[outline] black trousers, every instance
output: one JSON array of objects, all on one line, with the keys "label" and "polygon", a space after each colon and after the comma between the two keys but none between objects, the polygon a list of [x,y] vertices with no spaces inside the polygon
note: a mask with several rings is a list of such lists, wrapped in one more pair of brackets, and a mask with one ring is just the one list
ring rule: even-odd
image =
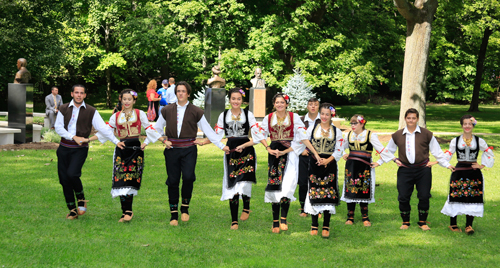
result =
[{"label": "black trousers", "polygon": [[63,191],[65,198],[68,207],[73,206],[75,202],[75,193],[83,193],[83,186],[80,178],[82,168],[86,160],[88,153],[88,147],[74,148],[70,148],[60,145],[58,148],[56,153],[58,158],[58,171],[59,181],[63,188]]},{"label": "black trousers", "polygon": [[298,175],[299,195],[299,202],[304,203],[307,195],[308,189],[309,165],[309,156],[305,156],[301,155],[299,157],[299,170]]},{"label": "black trousers", "polygon": [[171,204],[178,204],[179,198],[179,187],[181,176],[183,181],[182,188],[182,199],[191,199],[193,188],[193,184],[196,179],[195,173],[195,169],[197,158],[197,146],[191,146],[186,148],[177,148],[165,149],[164,152],[167,176],[166,185],[168,186],[169,202]]},{"label": "black trousers", "polygon": [[399,167],[397,174],[397,184],[398,194],[399,208],[401,212],[407,212],[411,211],[410,200],[415,186],[417,190],[417,197],[419,200],[418,209],[427,211],[429,208],[429,199],[431,196],[430,191],[432,184],[432,175],[431,168],[427,167],[415,168],[411,168]]}]

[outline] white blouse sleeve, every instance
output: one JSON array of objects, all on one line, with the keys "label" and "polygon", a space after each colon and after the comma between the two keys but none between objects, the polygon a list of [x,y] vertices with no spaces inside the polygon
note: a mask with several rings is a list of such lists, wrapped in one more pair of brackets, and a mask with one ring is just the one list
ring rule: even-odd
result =
[{"label": "white blouse sleeve", "polygon": [[332,154],[337,162],[339,161],[343,154],[343,149],[342,147],[344,146],[343,141],[342,131],[338,128],[336,128],[336,143],[334,151],[334,153]]},{"label": "white blouse sleeve", "polygon": [[210,125],[207,121],[204,115],[203,115],[199,121],[198,120],[197,125],[212,143],[222,150],[225,146],[226,145],[221,142],[221,138],[213,131],[211,126]]},{"label": "white blouse sleeve", "polygon": [[[116,113],[112,115],[111,116],[107,125],[111,128],[113,132],[116,128]],[[99,142],[104,143],[109,139],[101,132],[99,131],[95,134],[98,138]]]},{"label": "white blouse sleeve", "polygon": [[449,149],[444,152],[446,160],[449,162],[451,160],[453,155],[456,151],[456,139],[458,138],[453,138],[455,139],[452,139],[449,145]]},{"label": "white blouse sleeve", "polygon": [[295,113],[293,115],[294,132],[294,136],[293,139],[291,143],[291,146],[294,152],[298,155],[299,155],[303,152],[306,147],[303,143],[302,141],[305,140],[309,140],[309,138],[307,135],[307,131],[304,124],[300,119],[299,115]]},{"label": "white blouse sleeve", "polygon": [[161,136],[151,124],[150,124],[148,119],[146,113],[141,110],[139,110],[141,124],[144,128],[147,136],[144,142],[146,144],[153,143],[157,141]]},{"label": "white blouse sleeve", "polygon": [[269,134],[269,128],[268,123],[269,119],[268,119],[270,115],[266,115],[263,120],[261,125],[262,129],[262,134],[263,134],[265,138],[267,138]]},{"label": "white blouse sleeve", "polygon": [[260,143],[260,141],[266,139],[266,137],[264,129],[260,126],[258,124],[252,112],[248,111],[248,120],[253,143],[256,144]]},{"label": "white blouse sleeve", "polygon": [[376,162],[380,165],[384,164],[383,163],[391,161],[393,158],[393,154],[389,153],[389,151],[388,150],[384,150],[385,148],[380,141],[377,134],[372,132],[371,134],[370,141],[372,145],[376,151],[380,156],[381,158]]},{"label": "white blouse sleeve", "polygon": [[222,139],[224,138],[225,131],[224,130],[224,112],[223,112],[219,115],[217,123],[214,129],[215,133]]},{"label": "white blouse sleeve", "polygon": [[483,153],[481,159],[481,164],[485,166],[490,168],[493,167],[494,163],[494,155],[491,147],[488,147],[487,143],[481,138],[479,138],[479,149],[484,152]]}]

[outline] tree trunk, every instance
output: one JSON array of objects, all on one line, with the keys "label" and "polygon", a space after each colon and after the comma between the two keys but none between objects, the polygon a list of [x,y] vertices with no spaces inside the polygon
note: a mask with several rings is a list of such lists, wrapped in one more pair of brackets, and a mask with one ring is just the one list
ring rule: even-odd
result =
[{"label": "tree trunk", "polygon": [[405,111],[413,107],[419,111],[419,126],[426,127],[426,82],[430,41],[433,17],[436,11],[438,5],[437,0],[417,0],[414,5],[405,0],[393,0],[396,6],[407,22],[407,33],[403,73],[402,90],[399,123],[399,128],[404,128],[406,125],[404,118]]},{"label": "tree trunk", "polygon": [[476,74],[472,98],[469,110],[469,112],[475,112],[479,111],[478,107],[479,101],[479,96],[484,68],[484,65],[489,38],[493,32],[488,26],[484,32],[477,61],[476,68]]},{"label": "tree trunk", "polygon": [[[106,72],[106,82],[107,86],[106,93],[106,105],[108,108],[112,108],[111,97],[112,99],[111,92],[111,74],[110,67],[107,67]],[[108,24],[106,24],[105,29],[105,46],[106,54],[107,56],[110,50],[109,47],[110,47],[109,40],[110,29]]]}]

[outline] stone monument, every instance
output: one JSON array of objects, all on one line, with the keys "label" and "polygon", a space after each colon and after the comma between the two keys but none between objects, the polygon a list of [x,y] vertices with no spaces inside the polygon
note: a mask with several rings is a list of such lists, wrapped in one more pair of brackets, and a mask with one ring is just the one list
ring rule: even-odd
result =
[{"label": "stone monument", "polygon": [[22,133],[14,133],[14,143],[26,143],[26,137],[32,136],[33,110],[33,84],[28,83],[31,78],[31,74],[26,68],[27,62],[24,58],[20,58],[17,62],[18,71],[15,76],[14,83],[8,83],[8,127],[13,128],[20,129]]},{"label": "stone monument", "polygon": [[250,80],[252,86],[250,89],[250,99],[249,110],[253,113],[257,120],[261,120],[265,117],[266,113],[266,93],[265,80],[261,78],[262,72],[262,68],[256,68],[254,73],[255,77]]},{"label": "stone monument", "polygon": [[212,69],[213,75],[207,82],[208,87],[205,91],[205,110],[204,114],[206,118],[210,125],[214,128],[217,123],[218,117],[225,109],[225,101],[226,91],[224,87],[226,83],[225,79],[221,78],[219,75],[221,71],[219,66],[214,66]]}]

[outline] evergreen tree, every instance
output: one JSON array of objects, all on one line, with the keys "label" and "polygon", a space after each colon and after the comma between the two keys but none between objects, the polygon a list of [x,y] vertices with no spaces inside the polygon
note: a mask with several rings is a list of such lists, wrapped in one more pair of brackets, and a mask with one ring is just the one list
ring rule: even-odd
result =
[{"label": "evergreen tree", "polygon": [[290,103],[288,106],[288,111],[294,112],[307,111],[307,105],[310,98],[316,97],[316,94],[312,92],[312,86],[305,80],[305,76],[302,73],[300,69],[294,69],[294,75],[288,80],[286,85],[283,89],[283,93],[287,94],[290,98]]}]

